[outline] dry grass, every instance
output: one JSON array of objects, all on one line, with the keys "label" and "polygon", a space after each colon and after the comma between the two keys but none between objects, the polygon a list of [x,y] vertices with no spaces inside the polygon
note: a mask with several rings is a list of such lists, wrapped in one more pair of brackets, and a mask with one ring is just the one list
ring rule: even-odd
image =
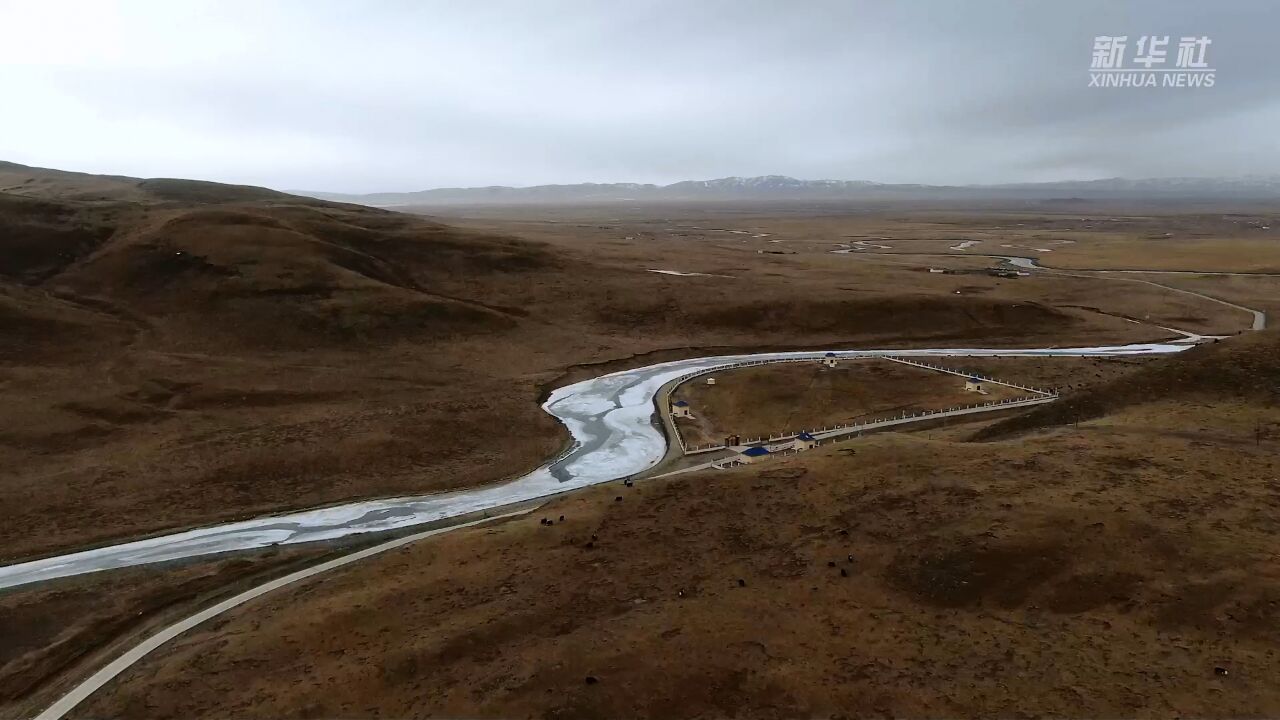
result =
[{"label": "dry grass", "polygon": [[1167,285],[1205,294],[1266,312],[1272,325],[1280,320],[1280,277],[1252,276],[1226,276],[1171,274],[1151,275],[1143,274],[1130,276],[1152,280]]},{"label": "dry grass", "polygon": [[[490,482],[537,466],[563,443],[558,425],[533,402],[539,391],[532,379],[506,376],[494,356],[485,368],[453,370],[453,383],[443,383],[441,368],[418,362],[418,355],[388,352],[376,367],[330,356],[330,365],[314,364],[319,358],[239,358],[140,353],[82,368],[5,368],[0,374],[11,382],[1,411],[0,454],[12,470],[3,478],[10,514],[0,533],[4,557],[11,558],[246,515],[383,494],[421,493]],[[486,440],[496,416],[529,429],[497,446]]]},{"label": "dry grass", "polygon": [[[1061,253],[1086,260],[1097,254],[1104,265],[1113,244],[1133,267],[1172,268],[1171,263],[1203,270],[1240,270],[1255,262],[1275,263],[1280,254],[1263,225],[1277,227],[1265,216],[1170,214],[1133,215],[1102,208],[1064,213],[1031,213],[994,210],[961,212],[912,209],[870,211],[837,207],[728,208],[675,206],[667,208],[522,209],[467,209],[482,216],[450,219],[484,231],[509,231],[571,250],[589,249],[633,266],[730,275],[734,278],[671,278],[672,285],[696,291],[704,285],[720,287],[767,278],[789,278],[798,288],[831,283],[854,295],[892,288],[956,300],[975,297],[1004,301],[1035,301],[1055,308],[1127,318],[1204,333],[1232,333],[1248,326],[1249,316],[1223,306],[1134,282],[1123,282],[1123,275],[1078,278],[1046,274],[1015,279],[996,279],[981,272],[1000,261],[982,255],[1030,255],[1053,267]],[[1130,252],[1134,243],[1163,243],[1159,263]],[[868,244],[853,254],[831,254],[832,249],[858,241]],[[928,274],[928,267],[946,268],[973,274]],[[1265,276],[1240,280],[1248,288],[1267,281]],[[1172,232],[1175,239],[1146,240],[1147,236]],[[961,251],[950,249],[968,240],[979,243]],[[1184,246],[1197,248],[1184,258],[1177,249]],[[1134,276],[1164,282],[1168,276]]]},{"label": "dry grass", "polygon": [[69,688],[71,680],[84,675],[147,634],[190,614],[197,608],[274,577],[321,560],[337,552],[333,547],[310,546],[252,552],[187,563],[145,567],[66,579],[8,590],[0,595],[0,633],[6,640],[0,647],[0,717],[31,717]]},{"label": "dry grass", "polygon": [[1189,271],[1262,272],[1280,273],[1280,235],[1259,232],[1260,237],[1173,239],[1132,239],[1096,240],[1069,246],[1053,253],[1052,257],[1041,256],[1043,263],[1056,267],[1079,269],[1143,269]]},{"label": "dry grass", "polygon": [[687,444],[699,445],[722,441],[728,435],[755,438],[873,419],[899,413],[943,409],[1029,395],[1023,391],[994,384],[985,385],[986,395],[964,391],[964,378],[881,359],[842,361],[833,369],[819,363],[783,364],[739,369],[715,375],[716,385],[709,387],[701,377],[678,388],[671,397],[689,402],[695,418],[677,420]]},{"label": "dry grass", "polygon": [[1193,405],[1202,402],[1251,402],[1275,406],[1280,400],[1280,330],[1272,329],[1225,341],[1199,346],[1173,357],[1163,358],[1152,363],[1142,372],[1074,390],[1050,406],[1043,406],[985,429],[978,436],[986,439],[1006,437],[1015,433],[1098,418],[1159,398]]},{"label": "dry grass", "polygon": [[1147,366],[1155,360],[1150,357],[1135,356],[1102,358],[1092,357],[979,357],[949,358],[944,360],[947,365],[959,370],[1011,381],[1033,387],[1048,388],[1065,388],[1090,385],[1123,377]]},{"label": "dry grass", "polygon": [[[1103,231],[1062,214],[777,208],[588,209],[459,219],[465,229],[393,214],[197,183],[40,174],[0,166],[0,498],[10,510],[0,536],[5,560],[252,514],[351,499],[478,485],[529,469],[561,447],[565,433],[536,404],[551,385],[626,367],[717,352],[815,347],[1031,346],[1151,341],[1166,333],[1125,318],[1202,332],[1235,332],[1242,313],[1146,285],[1056,275],[1002,280],[981,274],[988,258],[830,254],[836,243],[884,235],[897,252],[938,252],[969,236],[998,245],[1069,239],[1052,252],[1087,252],[1115,241],[1123,260],[1161,226],[1202,234],[1236,263],[1255,230],[1228,231],[1210,216],[1124,216]],[[396,714],[598,716],[893,714],[1276,714],[1272,660],[1260,638],[1273,623],[1273,440],[1248,445],[1249,423],[1274,420],[1264,406],[1212,403],[1212,397],[1123,411],[1033,440],[968,445],[957,429],[867,439],[852,457],[835,450],[724,474],[643,486],[617,504],[611,487],[557,503],[571,520],[552,529],[525,523],[463,533],[349,570],[306,592],[287,592],[179,641],[82,711],[91,715],[343,715]],[[55,586],[0,597],[0,624],[27,629],[0,674],[0,687],[48,693],[80,668],[64,661],[104,649],[140,627],[126,617],[136,606],[182,609],[218,584],[255,571],[229,562],[219,571],[159,570],[136,592],[127,573],[88,578],[66,599]],[[1275,307],[1269,279],[1178,277],[1176,282]],[[1128,364],[1057,366],[1020,364],[1021,378],[1109,380]],[[854,552],[852,579],[825,565]],[[646,272],[651,267],[731,276],[677,277]],[[969,365],[1001,375],[1012,363],[982,360]],[[815,394],[805,402],[817,415],[836,404]],[[928,274],[935,262],[977,274]],[[1222,662],[1233,668],[1227,679],[1205,675]]]},{"label": "dry grass", "polygon": [[[1277,439],[1254,446],[1249,428],[1237,405],[1184,406],[1158,403],[1033,439],[990,446],[883,435],[744,469],[648,483],[631,490],[603,488],[553,503],[541,515],[567,517],[548,529],[532,517],[495,528],[461,532],[356,566],[316,584],[281,593],[172,643],[92,699],[79,715],[290,717],[362,715],[500,717],[806,717],[836,713],[922,717],[1016,715],[1231,717],[1280,713],[1272,632],[1280,618],[1280,577],[1275,571]],[[1184,431],[1199,424],[1214,428],[1189,445]],[[1280,421],[1275,409],[1253,405],[1248,414]]]},{"label": "dry grass", "polygon": [[[166,199],[142,205],[17,199],[23,210],[0,213],[3,222],[35,228],[32,242],[0,246],[12,275],[0,287],[0,378],[6,398],[0,435],[0,496],[16,509],[1,532],[6,560],[260,513],[366,497],[428,492],[492,482],[528,470],[561,447],[566,435],[537,405],[538,397],[575,362],[585,374],[667,358],[733,350],[972,344],[1017,345],[1154,339],[1152,329],[1070,305],[1090,281],[1055,279],[1007,282],[981,276],[935,276],[895,261],[830,255],[756,255],[752,240],[638,239],[600,242],[597,228],[541,224],[529,241],[511,235],[521,224],[460,230],[409,216],[277,197],[246,201],[243,189],[229,189],[233,201],[211,202],[208,188],[162,185],[142,189]],[[672,265],[736,276],[731,278],[663,276],[644,269]],[[87,224],[101,231],[64,243],[60,235]],[[488,435],[495,426],[523,429],[495,444]]]}]

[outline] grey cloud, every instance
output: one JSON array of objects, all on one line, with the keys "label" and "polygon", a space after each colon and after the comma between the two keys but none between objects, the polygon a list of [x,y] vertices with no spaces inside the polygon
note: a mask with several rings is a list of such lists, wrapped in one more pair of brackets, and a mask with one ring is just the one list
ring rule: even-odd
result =
[{"label": "grey cloud", "polygon": [[[1280,73],[1269,36],[1280,16],[1280,7],[1271,2],[883,2],[575,1],[183,3],[0,2],[0,26],[15,28],[15,40],[0,48],[0,73],[12,111],[0,115],[0,159],[93,171],[193,177],[285,187],[357,192],[445,186],[600,181],[659,182],[754,174],[927,183],[1004,182],[1109,176],[1210,175],[1280,172]],[[1086,87],[1092,38],[1103,34],[1209,35],[1218,84],[1212,89],[1099,89]]]}]

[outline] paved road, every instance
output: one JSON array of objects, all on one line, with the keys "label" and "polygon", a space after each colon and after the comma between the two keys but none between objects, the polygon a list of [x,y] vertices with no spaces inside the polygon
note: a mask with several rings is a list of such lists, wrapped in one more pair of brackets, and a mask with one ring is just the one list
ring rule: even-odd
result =
[{"label": "paved road", "polygon": [[[633,475],[657,465],[669,449],[662,431],[653,424],[654,400],[664,385],[687,373],[718,368],[750,360],[822,357],[827,351],[709,357],[671,362],[615,373],[563,387],[553,392],[543,408],[566,425],[574,439],[573,450],[529,474],[498,486],[431,496],[373,500],[230,523],[0,567],[0,589],[67,576],[230,551],[337,538],[355,534],[387,531],[512,507],[573,489]],[[86,698],[165,642],[216,616],[276,589],[431,536],[487,521],[478,519],[404,536],[276,579],[201,611],[158,632],[93,674],[39,715],[39,720],[59,720]],[[1188,344],[1155,344],[1102,347],[1018,349],[833,350],[842,358],[885,356],[1104,356],[1173,353],[1188,349]],[[1265,328],[1265,314],[1202,294],[1140,280],[1135,280],[1225,304],[1254,314],[1254,330]],[[1018,267],[1043,270],[1032,257],[997,256]],[[912,422],[926,418],[906,418],[879,422],[877,426]],[[984,412],[988,408],[966,408],[949,414]],[[512,517],[528,510],[517,510],[493,517]],[[1054,398],[1040,398],[1023,404],[1047,402]]]},{"label": "paved road", "polygon": [[[1033,258],[1005,258],[1009,260],[1019,259],[1030,261],[1030,265],[1018,265],[1022,267],[1029,267],[1045,271],[1049,274],[1088,279],[1101,279],[1122,282],[1140,283],[1191,296],[1219,304],[1250,314],[1252,317],[1251,330],[1260,331],[1266,329],[1267,319],[1265,312],[1201,293],[1139,278],[1101,277],[1097,274],[1081,274],[1080,272],[1060,270],[1041,266]],[[1127,270],[1115,272],[1128,273],[1156,273],[1165,271],[1143,271]],[[1240,275],[1240,273],[1200,273],[1212,275]],[[1084,271],[1092,273],[1104,273],[1108,271]],[[1175,330],[1175,332],[1184,333],[1184,331]],[[1181,271],[1171,274],[1180,274]]]},{"label": "paved road", "polygon": [[76,686],[37,716],[35,720],[59,720],[92,694],[150,653],[168,641],[206,621],[274,590],[329,571],[444,532],[530,512],[523,510],[444,528],[438,528],[399,538],[322,563],[304,569],[270,581],[216,604],[160,630],[112,661]]},{"label": "paved road", "polygon": [[[1134,282],[1155,286],[1175,292],[1193,296],[1217,303],[1251,314],[1253,318],[1250,330],[1257,331],[1265,330],[1267,324],[1267,317],[1265,312],[1237,304],[1201,293],[1150,281],[1132,278],[1106,278],[1111,280]],[[1082,277],[1097,277],[1095,276],[1078,276]]]},{"label": "paved road", "polygon": [[[818,440],[831,440],[850,435],[855,435],[903,425],[961,416],[1014,409],[1054,402],[1058,397],[1054,395],[1039,395],[1035,397],[989,406],[973,406],[904,417],[892,418],[869,422],[865,424],[836,428],[824,431],[812,431],[812,435]],[[709,469],[716,463],[732,456],[732,452],[723,452],[710,461],[652,476],[654,478],[662,478]],[[771,445],[767,441],[754,444]]]},{"label": "paved road", "polygon": [[1251,330],[1257,331],[1264,330],[1268,324],[1265,312],[1201,293],[1146,280],[1133,278],[1099,277],[1108,274],[1154,274],[1269,277],[1280,277],[1274,273],[1265,273],[1202,271],[1141,270],[1135,269],[1107,270],[1079,270],[1071,271],[1042,265],[1037,258],[1027,256],[969,253],[887,252],[864,251],[853,248],[830,251],[835,254],[928,256],[939,257],[986,257],[1000,259],[1012,266],[1027,270],[1039,270],[1058,275],[1090,279],[1099,279],[1141,283],[1196,297],[1252,314]]},{"label": "paved road", "polygon": [[[497,515],[411,534],[286,575],[234,596],[160,630],[95,672],[37,716],[37,720],[59,720],[99,689],[171,639],[219,615],[276,589],[449,530],[525,513],[530,501],[578,487],[630,475],[655,465],[667,451],[664,433],[652,423],[654,403],[664,386],[689,373],[753,360],[801,358],[819,360],[827,351],[727,356],[677,361],[611,374],[555,390],[543,408],[566,423],[578,444],[573,451],[533,473],[499,487],[447,494],[431,498],[411,498],[360,503],[208,528],[0,568],[0,587],[149,562],[259,546],[265,537],[288,533],[282,542],[296,542],[385,529],[388,523],[428,522],[404,518],[449,518],[490,509]],[[1112,356],[1174,353],[1188,349],[1189,345],[1143,344],[1092,348],[896,350],[834,351],[842,358],[885,356],[948,357],[1003,356]],[[887,420],[878,425],[903,424],[914,419]],[[979,412],[981,408],[965,408],[951,414]],[[1048,402],[1054,398],[1044,397],[1026,403]]]}]

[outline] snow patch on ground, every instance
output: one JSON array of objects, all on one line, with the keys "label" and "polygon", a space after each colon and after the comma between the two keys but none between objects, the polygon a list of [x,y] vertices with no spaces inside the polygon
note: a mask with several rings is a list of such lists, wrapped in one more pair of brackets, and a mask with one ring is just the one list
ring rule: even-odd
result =
[{"label": "snow patch on ground", "polygon": [[1005,256],[1001,258],[1013,266],[1028,269],[1038,269],[1039,267],[1034,258],[1014,256]]},{"label": "snow patch on ground", "polygon": [[863,250],[874,249],[892,250],[892,246],[871,243],[861,240],[853,240],[846,243],[842,243],[838,246],[842,249],[832,251],[836,253],[850,253]]},{"label": "snow patch on ground", "polygon": [[697,272],[685,272],[673,270],[657,269],[647,269],[648,272],[683,277],[732,277],[734,276],[712,274]]}]

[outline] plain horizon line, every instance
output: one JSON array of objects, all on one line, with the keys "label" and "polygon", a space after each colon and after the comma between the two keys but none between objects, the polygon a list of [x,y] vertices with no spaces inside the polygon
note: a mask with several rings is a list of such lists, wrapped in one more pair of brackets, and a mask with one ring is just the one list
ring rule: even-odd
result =
[{"label": "plain horizon line", "polygon": [[1178,175],[1137,177],[1111,176],[1015,182],[959,183],[885,182],[870,180],[844,180],[832,178],[805,179],[781,174],[762,175],[730,175],[706,179],[688,179],[665,183],[622,181],[605,182],[595,181],[544,183],[525,185],[505,185],[501,184],[440,186],[413,190],[384,190],[369,192],[354,192],[302,189],[281,189],[287,193],[318,193],[349,196],[400,195],[445,191],[499,189],[522,190],[557,187],[596,186],[628,186],[663,189],[686,183],[710,183],[725,180],[747,180],[773,178],[792,180],[805,183],[837,183],[887,187],[952,188],[998,188],[1112,181],[1141,182],[1183,180],[1209,181],[1218,180],[1280,180],[1280,174],[1208,175]]},{"label": "plain horizon line", "polygon": [[540,188],[591,186],[611,187],[618,186],[631,186],[637,188],[664,189],[687,183],[711,183],[727,180],[753,180],[774,178],[805,183],[834,183],[882,187],[938,189],[997,189],[1119,181],[1140,183],[1158,181],[1261,181],[1280,182],[1280,173],[1229,175],[1178,175],[1137,177],[1113,176],[1016,182],[941,184],[913,182],[886,182],[867,180],[842,180],[830,178],[805,179],[779,174],[755,175],[731,175],[699,180],[688,179],[665,183],[620,181],[614,182],[587,181],[568,183],[544,183],[528,185],[505,185],[441,186],[415,190],[385,190],[370,192],[350,192],[280,187],[251,181],[209,180],[196,177],[173,175],[160,175],[145,177],[98,171],[70,170],[0,159],[0,166],[8,164],[32,169],[74,174],[141,180],[178,179],[232,185],[259,187],[285,193],[313,197],[320,195],[352,197],[367,197],[381,195],[410,195],[447,191],[467,191],[497,189],[510,190],[528,190]]}]

